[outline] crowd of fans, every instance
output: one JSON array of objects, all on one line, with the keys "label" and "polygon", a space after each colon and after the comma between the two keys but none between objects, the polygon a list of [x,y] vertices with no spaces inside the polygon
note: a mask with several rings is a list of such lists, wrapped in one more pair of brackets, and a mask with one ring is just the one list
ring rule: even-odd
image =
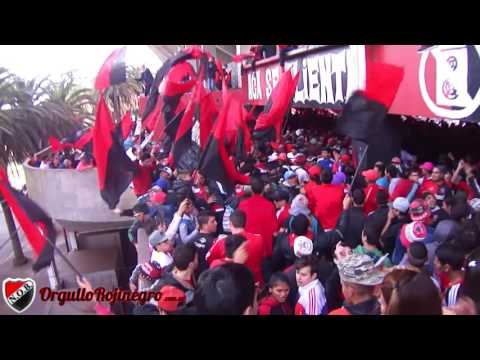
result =
[{"label": "crowd of fans", "polygon": [[[137,265],[130,278],[130,290],[161,292],[162,301],[136,304],[133,314],[235,314],[286,315],[447,314],[479,314],[480,303],[480,167],[472,155],[459,160],[452,154],[418,164],[416,156],[404,151],[388,163],[377,162],[374,167],[360,172],[354,187],[350,185],[355,174],[350,141],[329,131],[293,129],[286,131],[280,144],[256,143],[253,152],[243,159],[237,159],[239,171],[250,176],[250,185],[236,185],[234,194],[227,194],[222,184],[207,178],[199,172],[168,168],[168,154],[160,144],[148,144],[144,149],[134,144],[132,153],[138,168],[132,184],[138,203],[120,215],[133,215],[136,219],[127,234],[139,254],[147,251],[150,259]],[[141,228],[148,236],[148,249],[142,249],[137,236]],[[79,279],[79,285],[89,288],[88,280]],[[110,312],[97,303],[99,313]],[[60,165],[65,159],[54,157]]]}]

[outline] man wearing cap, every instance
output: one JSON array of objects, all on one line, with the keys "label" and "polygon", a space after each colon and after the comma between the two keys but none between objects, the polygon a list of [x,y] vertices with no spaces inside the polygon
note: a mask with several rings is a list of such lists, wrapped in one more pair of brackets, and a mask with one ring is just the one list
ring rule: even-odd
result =
[{"label": "man wearing cap", "polygon": [[149,237],[149,243],[152,249],[151,262],[158,264],[159,268],[163,269],[168,266],[173,262],[173,258],[171,254],[173,250],[173,244],[163,232],[156,230]]},{"label": "man wearing cap", "polygon": [[401,175],[403,172],[403,170],[401,166],[401,159],[398,157],[393,157],[391,161],[391,163],[397,170],[399,175]]},{"label": "man wearing cap", "polygon": [[283,178],[285,179],[282,183],[281,187],[283,190],[288,192],[290,196],[290,199],[293,199],[300,191],[300,187],[298,183],[298,178],[295,172],[291,170],[289,170],[285,172]]},{"label": "man wearing cap", "polygon": [[368,255],[360,254],[352,254],[336,262],[342,286],[342,291],[345,298],[344,304],[341,308],[331,311],[328,315],[380,315],[380,306],[374,294],[375,286],[382,284],[384,275],[375,265],[376,265]]},{"label": "man wearing cap", "polygon": [[158,178],[154,183],[154,185],[156,185],[160,187],[164,192],[166,192],[170,189],[171,185],[170,180],[173,174],[173,171],[168,167],[165,167],[161,168],[160,173]]},{"label": "man wearing cap", "polygon": [[381,233],[380,241],[383,247],[385,253],[390,254],[390,258],[392,258],[396,240],[400,233],[402,226],[410,222],[410,218],[408,213],[410,204],[406,198],[402,197],[398,197],[393,202],[387,216],[387,221],[385,224]]},{"label": "man wearing cap", "polygon": [[431,179],[432,173],[434,167],[433,163],[429,162],[426,162],[419,166],[422,172],[419,182],[421,185],[426,181]]},{"label": "man wearing cap", "polygon": [[402,226],[399,237],[397,238],[393,254],[392,261],[395,264],[403,264],[407,262],[406,252],[410,244],[416,241],[420,241],[424,243],[428,252],[428,261],[427,265],[429,270],[433,271],[433,261],[438,243],[433,241],[433,228],[429,225],[431,221],[431,214],[427,205],[422,200],[416,199],[410,205],[410,217],[413,222]]},{"label": "man wearing cap", "polygon": [[378,205],[376,199],[377,193],[381,188],[376,183],[379,177],[378,171],[374,169],[370,169],[362,172],[362,173],[367,183],[367,185],[364,190],[365,194],[364,211],[365,215],[367,215],[376,209],[377,209]]}]

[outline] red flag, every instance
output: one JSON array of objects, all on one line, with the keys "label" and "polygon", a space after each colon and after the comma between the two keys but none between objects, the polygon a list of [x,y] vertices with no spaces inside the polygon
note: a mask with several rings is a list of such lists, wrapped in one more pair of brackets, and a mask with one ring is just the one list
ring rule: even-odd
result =
[{"label": "red flag", "polygon": [[93,129],[93,152],[97,166],[98,180],[101,196],[111,209],[115,208],[121,196],[131,182],[135,168],[134,164],[125,153],[124,149],[117,136],[112,118],[103,96],[101,96],[97,105],[97,109],[95,125]]},{"label": "red flag", "polygon": [[73,145],[74,148],[76,149],[83,150],[86,145],[92,140],[93,128],[91,128],[80,137]]},{"label": "red flag", "polygon": [[248,177],[239,173],[236,169],[233,163],[229,158],[224,144],[226,127],[228,119],[242,117],[242,106],[230,93],[221,110],[215,125],[215,129],[209,140],[206,148],[201,157],[199,167],[200,171],[208,178],[212,180],[218,181],[224,186],[228,193],[233,192],[235,183],[247,184],[250,181]]},{"label": "red flag", "polygon": [[395,97],[404,74],[403,68],[394,65],[383,63],[367,61],[366,89],[364,93],[367,98],[379,102],[389,109]]},{"label": "red flag", "polygon": [[131,115],[131,111],[127,111],[121,121],[121,126],[122,136],[123,140],[127,139],[127,138],[129,135],[133,125],[133,121]]},{"label": "red flag", "polygon": [[15,216],[23,231],[34,253],[36,259],[32,270],[37,271],[47,266],[52,262],[54,257],[53,248],[44,237],[48,237],[54,243],[56,239],[56,232],[52,220],[40,206],[20,192],[11,187],[7,177],[3,170],[0,170],[0,192]]},{"label": "red flag", "polygon": [[283,120],[288,109],[292,98],[295,92],[299,77],[299,73],[292,79],[291,71],[287,71],[282,74],[278,83],[273,90],[266,104],[263,112],[259,116],[256,123],[255,130],[260,137],[264,137],[266,133],[270,134],[274,129],[276,139],[279,139]]},{"label": "red flag", "polygon": [[114,50],[111,55],[107,58],[105,62],[100,69],[95,82],[95,88],[98,90],[102,90],[111,86],[126,82],[126,76],[125,57],[126,47]]},{"label": "red flag", "polygon": [[64,147],[64,146],[56,137],[50,136],[49,135],[48,140],[53,152],[56,152],[63,151]]}]

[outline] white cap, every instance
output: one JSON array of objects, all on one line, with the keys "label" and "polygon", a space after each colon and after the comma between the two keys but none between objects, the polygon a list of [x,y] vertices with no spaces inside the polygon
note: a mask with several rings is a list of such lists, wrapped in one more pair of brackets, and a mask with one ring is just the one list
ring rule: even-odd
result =
[{"label": "white cap", "polygon": [[409,204],[410,206],[408,199],[407,199],[403,197],[399,197],[395,199],[392,205],[393,208],[403,213],[407,213],[409,209]]},{"label": "white cap", "polygon": [[300,182],[304,183],[309,182],[310,179],[308,173],[304,169],[300,168],[299,168],[295,170],[296,175],[297,175]]},{"label": "white cap", "polygon": [[299,257],[312,254],[313,250],[313,241],[308,238],[304,236],[298,236],[294,241],[294,253],[296,257]]},{"label": "white cap", "polygon": [[268,162],[272,162],[278,160],[278,154],[275,152],[271,154],[268,158]]}]

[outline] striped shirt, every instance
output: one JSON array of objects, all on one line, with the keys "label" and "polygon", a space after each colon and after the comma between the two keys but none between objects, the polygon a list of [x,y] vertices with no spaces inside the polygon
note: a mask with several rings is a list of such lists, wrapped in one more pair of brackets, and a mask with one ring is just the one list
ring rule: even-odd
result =
[{"label": "striped shirt", "polygon": [[326,302],[325,291],[323,286],[317,279],[303,287],[299,287],[299,299],[295,308],[295,315],[321,315],[326,313]]}]

